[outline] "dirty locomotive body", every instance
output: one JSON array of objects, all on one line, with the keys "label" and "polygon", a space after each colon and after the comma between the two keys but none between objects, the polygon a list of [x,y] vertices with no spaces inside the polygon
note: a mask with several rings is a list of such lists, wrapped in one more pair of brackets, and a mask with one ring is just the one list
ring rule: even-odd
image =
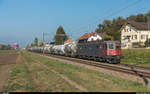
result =
[{"label": "dirty locomotive body", "polygon": [[63,44],[65,45],[47,45],[44,47],[33,47],[26,49],[33,52],[35,52],[44,53],[58,55],[68,56],[73,57],[92,60],[103,62],[109,63],[113,63],[115,64],[120,63],[120,59],[123,57],[122,54],[120,43],[119,41],[92,41],[94,42],[78,43],[74,42]]}]

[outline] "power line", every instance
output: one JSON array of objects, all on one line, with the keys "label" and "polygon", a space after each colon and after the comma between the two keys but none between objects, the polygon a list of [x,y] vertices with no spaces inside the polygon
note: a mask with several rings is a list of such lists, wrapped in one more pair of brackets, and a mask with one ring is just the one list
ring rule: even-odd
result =
[{"label": "power line", "polygon": [[[131,7],[131,6],[135,6],[137,3],[141,2],[142,0],[137,0],[136,2],[134,2],[106,16],[103,16],[102,18],[98,19],[96,22],[99,21],[100,19],[107,18],[107,17],[110,17],[110,16],[118,14],[118,13],[122,12],[124,10],[128,9],[129,7]],[[87,27],[87,25],[84,26],[78,29],[76,29],[71,31],[80,31],[83,28]],[[93,23],[91,23],[89,25],[93,24]],[[84,32],[84,31],[81,31]],[[94,23],[95,23],[95,22]]]},{"label": "power line", "polygon": [[[120,4],[120,7],[127,3],[126,2],[124,2]],[[99,19],[101,16],[98,16],[92,19],[96,19],[96,20]],[[108,12],[112,11],[112,9],[110,9],[108,11],[103,14],[109,13]],[[87,27],[87,25],[80,24],[81,25],[84,25],[80,27],[86,26]],[[89,22],[94,20],[90,20]],[[127,0],[124,0],[127,1]],[[105,16],[105,15],[102,15]],[[88,22],[88,21],[87,22]]]}]

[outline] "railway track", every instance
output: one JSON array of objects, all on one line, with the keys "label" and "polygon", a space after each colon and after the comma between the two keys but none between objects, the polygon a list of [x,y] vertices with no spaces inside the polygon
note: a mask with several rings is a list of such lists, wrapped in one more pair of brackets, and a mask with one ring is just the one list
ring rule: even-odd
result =
[{"label": "railway track", "polygon": [[[62,59],[75,62],[78,63],[86,64],[89,65],[93,66],[107,69],[121,72],[134,75],[146,78],[150,78],[150,68],[146,67],[134,66],[135,65],[121,64],[110,64],[98,62],[90,60],[86,60],[82,59],[69,57],[61,56],[54,55],[44,54],[44,55],[53,57]],[[41,55],[43,55],[42,53]]]},{"label": "railway track", "polygon": [[79,63],[90,65],[94,66],[108,69],[117,71],[131,74],[136,75],[141,77],[145,77],[150,78],[150,69],[149,68],[141,67],[137,66],[139,67],[131,65],[126,66],[121,64],[117,65],[118,64],[113,65],[115,64],[110,64],[102,63],[94,61],[85,60],[81,59],[77,59],[68,57],[61,56],[51,55],[52,57],[59,58],[72,61]]}]

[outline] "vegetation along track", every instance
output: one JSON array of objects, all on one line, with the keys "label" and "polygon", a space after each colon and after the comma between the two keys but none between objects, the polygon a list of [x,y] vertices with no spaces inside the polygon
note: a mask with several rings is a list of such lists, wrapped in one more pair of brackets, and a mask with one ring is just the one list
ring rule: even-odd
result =
[{"label": "vegetation along track", "polygon": [[75,58],[67,57],[63,56],[59,56],[55,55],[43,54],[45,55],[53,57],[62,59],[72,61],[78,63],[80,63],[94,66],[103,68],[107,69],[121,72],[125,73],[139,76],[143,78],[150,78],[150,68],[137,66],[124,64],[111,64],[96,62],[97,61],[86,60]]}]

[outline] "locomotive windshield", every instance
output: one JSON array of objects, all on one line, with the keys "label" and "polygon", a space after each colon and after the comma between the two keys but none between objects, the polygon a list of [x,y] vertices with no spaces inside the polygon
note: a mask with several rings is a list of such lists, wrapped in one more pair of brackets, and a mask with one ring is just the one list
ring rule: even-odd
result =
[{"label": "locomotive windshield", "polygon": [[114,49],[114,45],[112,44],[108,44],[108,48],[110,49]]}]

